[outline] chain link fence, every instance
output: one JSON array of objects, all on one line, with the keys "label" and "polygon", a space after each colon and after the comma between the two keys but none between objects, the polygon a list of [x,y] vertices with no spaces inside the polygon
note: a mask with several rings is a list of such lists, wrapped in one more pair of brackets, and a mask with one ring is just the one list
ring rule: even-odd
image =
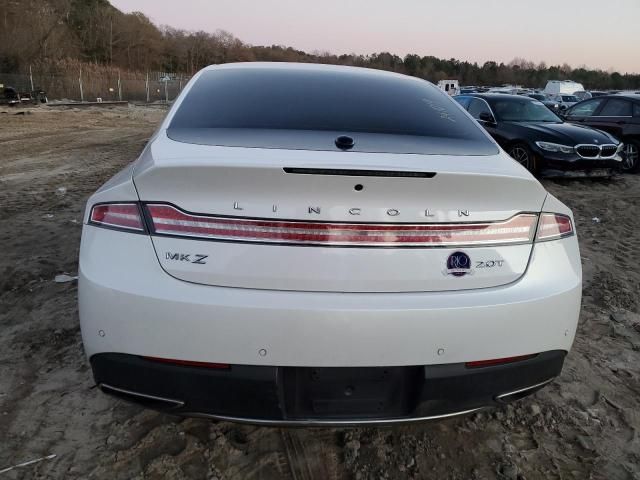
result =
[{"label": "chain link fence", "polygon": [[16,74],[0,73],[0,89],[11,87],[20,92],[44,91],[49,101],[82,101],[86,102],[107,101],[162,102],[171,103],[180,93],[190,77],[184,75],[161,72],[138,73],[113,70],[105,71],[104,69],[98,71],[84,70],[70,71],[66,73],[54,72],[35,72]]}]

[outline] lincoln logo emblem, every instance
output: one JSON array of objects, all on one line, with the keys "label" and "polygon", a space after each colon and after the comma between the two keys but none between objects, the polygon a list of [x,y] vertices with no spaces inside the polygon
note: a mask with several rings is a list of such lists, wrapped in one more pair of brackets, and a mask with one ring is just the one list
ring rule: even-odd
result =
[{"label": "lincoln logo emblem", "polygon": [[446,275],[452,275],[456,277],[461,277],[468,274],[471,274],[471,261],[469,256],[463,252],[458,251],[451,254],[448,258],[446,264],[446,268],[443,273]]}]

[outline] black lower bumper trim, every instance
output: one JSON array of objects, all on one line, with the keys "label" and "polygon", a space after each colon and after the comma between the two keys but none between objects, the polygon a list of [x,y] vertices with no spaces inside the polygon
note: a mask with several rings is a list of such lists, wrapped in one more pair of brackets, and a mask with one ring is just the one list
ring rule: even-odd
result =
[{"label": "black lower bumper trim", "polygon": [[229,369],[211,369],[203,367],[167,364],[128,354],[106,353],[94,355],[91,360],[95,380],[105,392],[150,408],[183,415],[207,417],[260,424],[321,425],[341,425],[365,423],[397,423],[447,417],[514,400],[532,393],[560,374],[566,351],[549,351],[521,361],[478,368],[467,368],[464,363],[440,365],[396,367],[288,367],[231,365]]},{"label": "black lower bumper trim", "polygon": [[539,154],[540,161],[539,168],[543,170],[572,172],[588,172],[594,170],[603,170],[620,171],[622,161],[614,159],[595,159],[583,158],[578,156],[566,158],[564,155],[553,155],[545,152],[545,154]]}]

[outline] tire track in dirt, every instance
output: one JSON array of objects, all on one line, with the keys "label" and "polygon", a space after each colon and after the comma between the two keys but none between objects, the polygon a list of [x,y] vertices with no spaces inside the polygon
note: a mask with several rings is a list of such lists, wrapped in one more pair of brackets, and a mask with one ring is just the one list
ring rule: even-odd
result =
[{"label": "tire track in dirt", "polygon": [[336,443],[335,434],[314,431],[310,436],[307,431],[300,429],[280,429],[282,441],[286,453],[289,469],[293,480],[338,480],[338,454],[335,447]]}]

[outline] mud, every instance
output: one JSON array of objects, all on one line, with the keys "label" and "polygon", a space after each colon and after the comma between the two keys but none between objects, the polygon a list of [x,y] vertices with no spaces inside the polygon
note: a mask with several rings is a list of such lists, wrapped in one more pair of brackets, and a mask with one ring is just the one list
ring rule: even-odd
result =
[{"label": "mud", "polygon": [[82,349],[76,304],[77,282],[55,283],[56,274],[76,275],[82,213],[87,197],[110,176],[135,158],[164,114],[161,109],[141,107],[90,108],[81,110],[40,107],[16,116],[14,110],[0,111],[0,436],[0,469],[49,455],[57,456],[0,474],[1,479],[61,478],[156,479],[388,479],[423,478],[446,479],[640,479],[640,264],[636,256],[640,250],[640,175],[620,176],[610,180],[580,179],[544,182],[547,188],[575,211],[584,268],[584,299],[577,338],[560,378],[541,391],[517,403],[462,418],[398,427],[347,429],[286,429],[264,428],[173,417],[146,410],[109,397],[96,390]]}]

